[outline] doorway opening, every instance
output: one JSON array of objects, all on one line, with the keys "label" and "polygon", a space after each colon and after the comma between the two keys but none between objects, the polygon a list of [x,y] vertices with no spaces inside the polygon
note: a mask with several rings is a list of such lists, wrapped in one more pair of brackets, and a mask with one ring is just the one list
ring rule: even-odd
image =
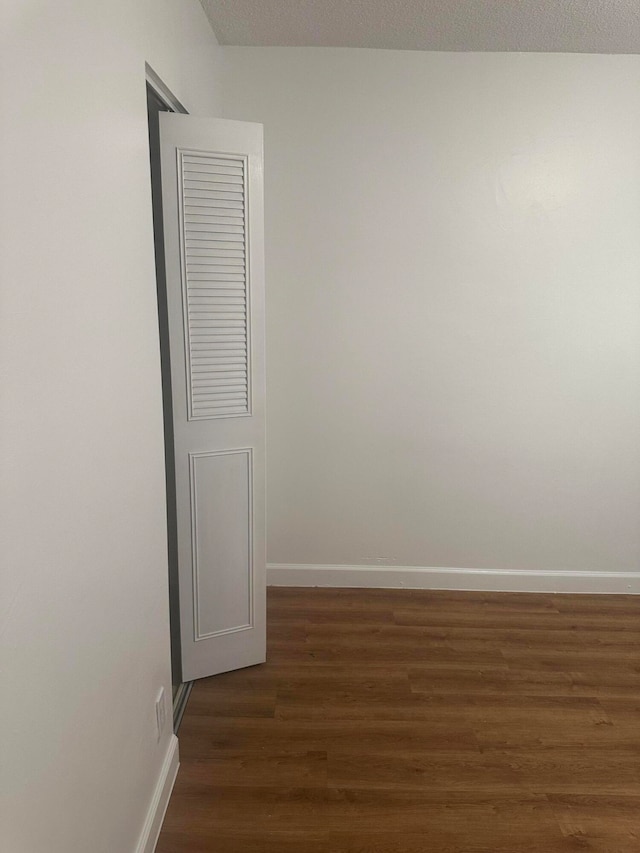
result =
[{"label": "doorway opening", "polygon": [[186,115],[187,111],[165,86],[152,69],[147,65],[146,84],[154,239],[158,310],[164,431],[167,525],[168,576],[173,711],[174,732],[178,729],[193,682],[183,683],[181,656],[179,585],[178,577],[177,517],[175,472],[175,451],[173,425],[167,294],[162,206],[159,123],[160,112],[178,112]]},{"label": "doorway opening", "polygon": [[190,689],[186,682],[263,662],[266,654],[265,500],[265,449],[263,151],[263,130],[260,124],[188,114],[149,73],[147,79],[148,120],[164,420],[171,647],[175,727],[178,723]]}]

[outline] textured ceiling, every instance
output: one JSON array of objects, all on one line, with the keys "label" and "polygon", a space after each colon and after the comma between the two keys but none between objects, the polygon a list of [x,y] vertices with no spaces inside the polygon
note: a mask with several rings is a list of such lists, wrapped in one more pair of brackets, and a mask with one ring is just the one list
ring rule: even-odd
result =
[{"label": "textured ceiling", "polygon": [[640,53],[640,0],[201,0],[220,43],[227,45],[268,46],[315,46],[467,51],[552,51],[606,53]]}]

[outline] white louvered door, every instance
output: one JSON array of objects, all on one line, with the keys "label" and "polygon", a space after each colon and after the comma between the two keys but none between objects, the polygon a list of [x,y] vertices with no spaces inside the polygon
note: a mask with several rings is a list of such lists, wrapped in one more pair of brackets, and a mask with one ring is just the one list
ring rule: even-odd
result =
[{"label": "white louvered door", "polygon": [[263,162],[261,125],[167,113],[160,114],[162,193],[170,351],[175,462],[181,637],[183,677],[186,681],[257,663],[265,660],[265,457]]}]

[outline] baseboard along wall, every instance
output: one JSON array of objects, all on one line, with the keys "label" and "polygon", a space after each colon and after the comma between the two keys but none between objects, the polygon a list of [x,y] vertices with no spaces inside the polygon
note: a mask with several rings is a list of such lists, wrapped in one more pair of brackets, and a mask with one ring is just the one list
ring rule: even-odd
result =
[{"label": "baseboard along wall", "polygon": [[640,572],[570,571],[515,571],[483,569],[437,567],[321,565],[311,564],[272,564],[267,565],[267,582],[269,586],[357,588],[391,588],[456,590],[604,594],[640,594]]},{"label": "baseboard along wall", "polygon": [[154,790],[154,794],[149,807],[145,821],[135,853],[154,853],[166,811],[175,781],[179,766],[178,738],[172,733],[161,770]]}]

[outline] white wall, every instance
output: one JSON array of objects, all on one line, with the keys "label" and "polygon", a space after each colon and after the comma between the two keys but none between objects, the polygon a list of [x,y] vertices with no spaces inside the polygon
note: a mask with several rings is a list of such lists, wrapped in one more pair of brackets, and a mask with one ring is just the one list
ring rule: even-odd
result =
[{"label": "white wall", "polygon": [[640,56],[428,53],[360,50],[224,48],[224,115],[265,123],[268,320],[268,556],[271,563],[476,567],[509,570],[635,571],[640,563]]},{"label": "white wall", "polygon": [[192,112],[216,113],[218,47],[197,0],[111,0],[107,2],[10,0],[3,2],[1,176],[0,202],[2,331],[0,335],[2,480],[1,740],[2,807],[0,847],[11,853],[125,853],[135,848],[169,742],[170,724],[161,742],[156,744],[154,700],[162,684],[170,698],[162,417],[147,137],[144,64],[146,60]]}]

